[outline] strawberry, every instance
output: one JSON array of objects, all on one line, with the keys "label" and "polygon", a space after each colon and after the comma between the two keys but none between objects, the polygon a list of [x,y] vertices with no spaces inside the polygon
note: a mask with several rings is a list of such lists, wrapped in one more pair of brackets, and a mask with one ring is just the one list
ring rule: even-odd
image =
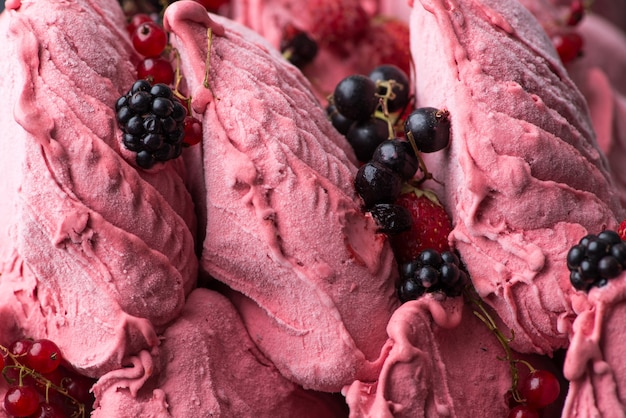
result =
[{"label": "strawberry", "polygon": [[620,224],[617,231],[618,234],[622,240],[626,240],[626,219],[620,223]]},{"label": "strawberry", "polygon": [[441,253],[450,249],[448,237],[452,229],[451,221],[447,213],[434,192],[426,189],[420,189],[407,185],[395,203],[406,208],[410,212],[412,220],[412,226],[410,230],[396,235],[391,238],[391,242],[398,264],[413,261],[424,249],[434,249]]},{"label": "strawberry", "polygon": [[302,3],[306,10],[302,10],[302,15],[309,17],[308,27],[310,34],[316,41],[322,45],[333,45],[338,43],[342,43],[347,39],[354,39],[362,35],[367,29],[369,18],[359,1],[353,0],[310,0]]},{"label": "strawberry", "polygon": [[411,74],[409,35],[409,29],[407,24],[401,20],[385,16],[376,16],[370,22],[370,26],[365,35],[358,44],[357,48],[364,51],[355,51],[367,60],[367,64],[373,68],[378,65],[385,64],[390,64],[395,65],[402,69],[406,74]]}]

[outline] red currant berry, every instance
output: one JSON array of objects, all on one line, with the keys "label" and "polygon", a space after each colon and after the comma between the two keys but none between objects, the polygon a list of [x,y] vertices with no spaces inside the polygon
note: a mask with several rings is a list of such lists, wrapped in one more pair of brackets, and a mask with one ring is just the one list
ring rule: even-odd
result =
[{"label": "red currant berry", "polygon": [[194,0],[198,3],[205,7],[207,10],[215,12],[216,11],[222,6],[228,3],[229,3],[230,0]]},{"label": "red currant berry", "polygon": [[132,37],[132,42],[135,49],[141,55],[148,57],[157,57],[163,52],[167,44],[167,35],[162,27],[153,22],[146,22],[138,26]]},{"label": "red currant berry", "polygon": [[39,395],[33,387],[27,386],[13,386],[5,393],[4,406],[7,413],[16,417],[26,417],[32,414],[37,410],[39,403]]},{"label": "red currant berry", "polygon": [[550,372],[543,370],[534,370],[525,378],[521,385],[520,390],[521,395],[525,398],[528,405],[538,409],[543,408],[552,403],[558,398],[560,391],[560,385],[555,375]]},{"label": "red currant berry", "polygon": [[38,406],[37,410],[33,414],[28,417],[31,418],[65,418],[66,416],[65,412],[62,407],[56,404],[51,403],[41,402]]},{"label": "red currant berry", "polygon": [[169,61],[159,57],[154,58],[146,58],[138,65],[137,70],[139,79],[147,79],[153,84],[162,83],[168,85],[174,81],[174,72],[172,66]]},{"label": "red currant berry", "polygon": [[185,145],[192,146],[197,144],[202,141],[202,123],[196,118],[191,116],[187,116],[184,121],[184,137],[183,141]]},{"label": "red currant berry", "polygon": [[130,20],[127,26],[127,31],[130,36],[133,36],[136,30],[141,24],[149,22],[153,22],[153,21],[149,15],[143,13],[139,13],[134,15],[133,16]]},{"label": "red currant berry", "polygon": [[24,363],[31,368],[41,373],[50,373],[57,369],[61,362],[62,356],[59,348],[55,343],[47,339],[41,339],[33,342],[24,359]]},{"label": "red currant berry", "polygon": [[620,224],[617,231],[618,234],[622,240],[626,240],[626,219],[620,223]]},{"label": "red currant berry", "polygon": [[583,4],[582,0],[574,0],[570,6],[569,14],[567,20],[567,25],[572,26],[576,26],[583,19],[585,12],[585,8]]},{"label": "red currant berry", "polygon": [[13,343],[9,348],[9,351],[14,355],[20,357],[25,356],[33,342],[33,340],[25,339],[23,340],[18,340]]},{"label": "red currant berry", "polygon": [[552,39],[552,40],[559,56],[564,64],[571,62],[582,54],[583,44],[583,39],[577,32],[570,32],[556,35]]},{"label": "red currant berry", "polygon": [[6,363],[5,358],[4,352],[0,350],[0,373],[2,372],[4,368]]},{"label": "red currant berry", "polygon": [[526,405],[519,405],[511,409],[509,413],[508,418],[539,418],[539,415],[537,411],[531,408]]}]

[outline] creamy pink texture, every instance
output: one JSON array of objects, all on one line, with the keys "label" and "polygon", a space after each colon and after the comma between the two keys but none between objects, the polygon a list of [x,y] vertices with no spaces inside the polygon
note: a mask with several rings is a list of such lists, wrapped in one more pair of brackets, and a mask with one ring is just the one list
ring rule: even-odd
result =
[{"label": "creamy pink texture", "polygon": [[336,144],[344,141],[329,123],[300,71],[289,65],[260,36],[225,19],[214,17],[226,28],[224,36],[213,36],[207,82],[211,89],[204,87],[207,27],[185,20],[184,8],[197,9],[198,4],[179,1],[168,8],[164,24],[172,31],[171,42],[180,52],[183,71],[195,110],[202,114],[204,127],[203,158],[205,194],[194,197],[206,210],[207,227],[200,264],[207,272],[241,294],[231,295],[253,340],[284,375],[307,388],[336,391],[356,378],[373,379],[377,373],[376,359],[385,339],[384,328],[397,303],[394,293],[395,265],[389,245],[382,235],[376,234],[373,220],[362,213],[352,184],[356,168]]},{"label": "creamy pink texture", "polygon": [[185,295],[196,284],[197,264],[194,248],[195,217],[191,198],[182,181],[185,170],[182,160],[153,171],[141,171],[134,168],[132,154],[120,148],[113,108],[115,101],[133,82],[135,76],[131,63],[132,49],[123,35],[124,18],[116,1],[85,1],[60,4],[53,2],[25,2],[16,10],[9,10],[3,14],[0,30],[3,75],[0,85],[8,111],[0,116],[2,152],[0,163],[5,171],[0,209],[4,222],[0,234],[0,293],[6,313],[3,323],[14,324],[0,339],[6,345],[19,336],[46,337],[58,342],[66,357],[72,364],[90,375],[120,367],[128,354],[157,345],[156,333],[179,314],[183,307]]},{"label": "creamy pink texture", "polygon": [[[306,391],[284,378],[252,342],[234,306],[223,296],[216,292],[204,289],[197,289],[191,293],[180,317],[163,333],[158,359],[147,371],[141,356],[150,356],[146,353],[140,354],[131,367],[112,372],[101,378],[94,389],[98,399],[98,407],[92,416],[96,418],[123,417],[247,417],[251,416],[294,417],[326,417],[331,418],[345,416],[345,410],[340,399],[332,395]],[[138,376],[153,375],[147,382],[138,385]]]},{"label": "creamy pink texture", "polygon": [[422,29],[412,34],[412,52],[416,59],[416,93],[419,105],[447,108],[451,113],[452,131],[451,144],[446,152],[428,157],[428,165],[445,185],[442,197],[453,217],[454,227],[450,241],[460,250],[478,292],[498,313],[507,325],[515,331],[514,347],[525,352],[551,353],[555,348],[566,347],[573,317],[572,298],[578,298],[569,282],[569,273],[564,262],[567,250],[587,233],[617,227],[616,216],[624,215],[613,190],[606,160],[598,150],[584,99],[559,62],[551,43],[536,21],[519,3],[512,1],[441,2],[424,0],[414,6],[410,25]]}]

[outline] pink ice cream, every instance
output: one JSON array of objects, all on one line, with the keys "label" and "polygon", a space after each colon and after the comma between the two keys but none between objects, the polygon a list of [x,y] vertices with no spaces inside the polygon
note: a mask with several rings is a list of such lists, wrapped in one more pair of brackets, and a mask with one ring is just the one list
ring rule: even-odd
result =
[{"label": "pink ice cream", "polygon": [[[253,340],[283,375],[307,388],[335,391],[355,379],[373,379],[378,371],[375,363],[385,339],[385,326],[398,301],[394,294],[396,267],[389,245],[383,235],[376,234],[374,220],[362,212],[352,183],[357,168],[337,144],[345,143],[326,118],[323,110],[310,92],[308,83],[299,70],[289,64],[258,35],[223,18],[211,17],[224,26],[223,37],[215,27],[211,47],[210,68],[206,68],[207,29],[213,24],[206,16],[200,20],[197,3],[177,1],[166,10],[165,25],[172,32],[171,41],[180,53],[181,65],[195,111],[202,116],[204,129],[203,158],[205,194],[195,197],[206,212],[206,230],[201,259],[202,268],[237,292],[231,295]],[[203,86],[206,71],[208,84]]]},{"label": "pink ice cream", "polygon": [[585,101],[561,64],[549,40],[535,19],[518,2],[453,2],[447,9],[438,0],[414,5],[411,26],[421,29],[413,32],[412,53],[417,59],[416,93],[419,105],[447,108],[451,113],[452,133],[450,148],[443,154],[429,156],[427,163],[445,187],[441,195],[452,215],[454,224],[451,241],[460,251],[479,294],[515,332],[514,347],[525,352],[549,353],[567,344],[574,313],[572,305],[577,297],[569,282],[569,273],[564,262],[567,250],[588,232],[594,233],[617,226],[617,218],[624,215],[612,184],[606,160],[598,150]]},{"label": "pink ice cream", "polygon": [[6,110],[1,116],[2,166],[5,171],[0,211],[3,221],[0,237],[0,296],[4,313],[2,324],[12,324],[0,338],[5,345],[22,336],[46,337],[58,342],[69,362],[91,376],[120,367],[127,355],[158,345],[157,333],[181,313],[186,295],[195,284],[198,263],[194,251],[195,217],[190,195],[184,186],[185,167],[182,160],[151,171],[136,170],[131,153],[121,149],[113,108],[116,100],[133,82],[132,49],[123,35],[124,19],[116,0],[101,2],[78,1],[63,5],[52,2],[25,2],[16,10],[8,10],[3,14],[0,26],[3,77],[0,83]]},{"label": "pink ice cream", "polygon": [[[240,417],[253,416],[330,418],[346,416],[345,404],[335,395],[306,391],[284,378],[254,344],[234,307],[222,294],[205,289],[196,289],[189,297],[181,315],[163,334],[158,358],[150,371],[144,370],[145,361],[139,358],[133,360],[133,367],[114,371],[101,378],[94,389],[98,399],[97,408],[91,416],[104,418],[115,417]],[[152,375],[142,386],[141,376]]]}]

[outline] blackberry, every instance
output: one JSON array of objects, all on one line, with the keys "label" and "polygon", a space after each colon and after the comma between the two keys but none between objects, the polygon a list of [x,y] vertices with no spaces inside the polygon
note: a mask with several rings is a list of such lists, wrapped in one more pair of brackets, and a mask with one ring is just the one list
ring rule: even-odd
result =
[{"label": "blackberry", "polygon": [[400,283],[397,290],[398,296],[402,303],[419,298],[423,293],[441,292],[450,297],[460,296],[468,280],[467,274],[463,270],[459,259],[457,255],[450,251],[446,251],[441,253],[433,249],[425,249],[415,260],[399,265],[400,279]]},{"label": "blackberry", "polygon": [[600,287],[607,283],[609,279],[619,276],[626,267],[626,244],[615,231],[606,230],[597,235],[590,234],[582,238],[577,245],[570,248],[566,257],[567,266],[570,272],[570,281],[573,287],[578,290],[589,291],[593,286]]},{"label": "blackberry", "polygon": [[137,165],[146,169],[151,168],[156,162],[164,162],[178,157],[182,152],[182,145],[184,134],[184,122],[187,112],[184,106],[174,98],[171,90],[166,84],[159,84],[151,85],[146,79],[135,82],[127,94],[118,99],[115,106],[117,122],[124,133],[122,137],[122,142],[125,148],[137,153],[136,160]]}]

